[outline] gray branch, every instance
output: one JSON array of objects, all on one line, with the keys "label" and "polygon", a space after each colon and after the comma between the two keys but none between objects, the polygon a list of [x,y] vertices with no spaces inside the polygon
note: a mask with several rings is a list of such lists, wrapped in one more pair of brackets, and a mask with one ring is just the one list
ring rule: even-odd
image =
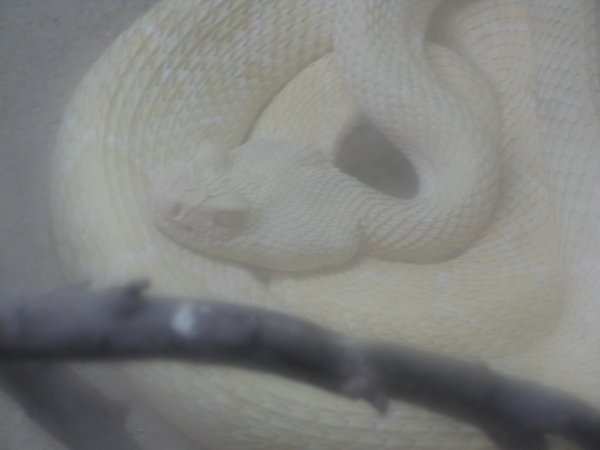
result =
[{"label": "gray branch", "polygon": [[307,383],[350,398],[361,399],[371,404],[379,413],[384,413],[391,398],[409,402],[478,426],[500,449],[547,449],[546,436],[551,434],[564,437],[586,449],[600,449],[600,413],[576,398],[531,382],[494,373],[484,365],[397,345],[352,338],[297,318],[263,309],[218,301],[162,298],[143,295],[147,282],[135,282],[125,286],[98,291],[73,288],[41,296],[4,299],[0,307],[0,356],[5,363],[32,360],[67,360],[165,358],[234,366],[273,373]]}]

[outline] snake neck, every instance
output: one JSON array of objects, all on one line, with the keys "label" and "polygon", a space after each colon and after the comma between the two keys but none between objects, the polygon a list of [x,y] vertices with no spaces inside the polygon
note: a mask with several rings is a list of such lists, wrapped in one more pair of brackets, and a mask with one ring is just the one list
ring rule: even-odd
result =
[{"label": "snake neck", "polygon": [[[377,2],[352,3],[352,7],[340,7],[334,42],[337,60],[349,91],[362,110],[387,136],[397,148],[402,148],[418,173],[420,190],[414,199],[403,201],[373,191],[365,196],[362,222],[368,254],[388,259],[416,262],[431,262],[451,256],[476,239],[489,224],[498,190],[497,138],[498,114],[481,114],[482,101],[491,112],[497,107],[482,74],[478,70],[449,49],[427,43],[425,37],[429,20],[438,3],[412,0],[383,5]],[[476,88],[461,85],[455,80],[465,76],[475,81]]]},{"label": "snake neck", "polygon": [[367,254],[385,259],[409,262],[435,262],[444,260],[457,254],[480,236],[490,223],[496,200],[498,188],[498,180],[491,162],[480,156],[474,160],[462,161],[458,158],[452,161],[441,171],[434,167],[426,168],[426,163],[422,162],[418,171],[420,179],[420,190],[418,195],[408,200],[399,199],[373,191],[363,197],[363,216],[362,225]]}]

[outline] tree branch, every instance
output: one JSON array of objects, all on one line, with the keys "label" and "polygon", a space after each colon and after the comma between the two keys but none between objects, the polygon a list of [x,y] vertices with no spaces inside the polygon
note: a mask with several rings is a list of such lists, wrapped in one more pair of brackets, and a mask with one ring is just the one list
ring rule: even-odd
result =
[{"label": "tree branch", "polygon": [[486,366],[398,345],[358,340],[287,315],[258,308],[208,300],[190,301],[144,296],[145,282],[135,282],[125,286],[99,291],[72,288],[40,297],[5,299],[0,308],[0,358],[6,361],[37,360],[72,360],[130,358],[163,358],[191,360],[196,362],[231,365],[274,373],[308,383],[338,394],[367,401],[380,412],[384,412],[391,398],[406,401],[475,425],[502,449],[545,449],[547,434],[560,435],[588,449],[600,449],[600,413],[574,397],[530,382],[493,373]]}]

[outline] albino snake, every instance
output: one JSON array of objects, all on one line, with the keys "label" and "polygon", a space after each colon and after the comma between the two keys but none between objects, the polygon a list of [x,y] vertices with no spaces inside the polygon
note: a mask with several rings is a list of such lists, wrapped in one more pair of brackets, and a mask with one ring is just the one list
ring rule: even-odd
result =
[{"label": "albino snake", "polygon": [[[57,237],[71,275],[106,285],[142,276],[152,279],[154,290],[173,295],[209,295],[250,302],[302,316],[351,334],[413,344],[461,356],[485,359],[494,369],[538,379],[600,403],[600,332],[600,155],[599,6],[594,0],[321,1],[268,1],[167,0],[158,4],[122,34],[85,76],[67,112],[56,152],[54,191]],[[289,381],[234,369],[200,367],[161,362],[128,367],[128,372],[168,418],[210,448],[489,448],[489,442],[474,429],[412,406],[397,403],[384,418],[364,406]],[[412,199],[399,199],[369,187],[334,166],[345,136],[366,118],[408,157],[419,178],[419,192]]]}]

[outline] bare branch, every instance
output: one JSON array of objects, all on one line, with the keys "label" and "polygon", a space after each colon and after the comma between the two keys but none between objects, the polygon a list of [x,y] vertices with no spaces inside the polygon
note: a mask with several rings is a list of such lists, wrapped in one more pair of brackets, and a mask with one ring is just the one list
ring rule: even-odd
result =
[{"label": "bare branch", "polygon": [[478,427],[502,449],[546,449],[545,435],[560,435],[588,449],[600,449],[600,413],[569,395],[529,382],[494,373],[482,365],[397,345],[354,339],[297,318],[263,309],[209,300],[189,301],[144,296],[143,291],[148,283],[136,282],[121,287],[98,291],[71,289],[40,297],[21,298],[3,301],[0,311],[0,358],[15,361],[28,359],[69,360],[131,358],[163,358],[191,360],[196,362],[231,365],[274,373],[308,383],[338,394],[367,401],[379,411],[384,412],[391,398],[407,401],[470,423]]}]

